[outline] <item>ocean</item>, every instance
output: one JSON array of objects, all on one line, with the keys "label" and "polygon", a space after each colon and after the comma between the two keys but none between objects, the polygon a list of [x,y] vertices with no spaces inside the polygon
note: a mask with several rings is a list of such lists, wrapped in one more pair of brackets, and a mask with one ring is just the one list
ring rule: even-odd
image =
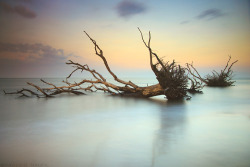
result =
[{"label": "ocean", "polygon": [[[99,92],[78,96],[70,94],[65,94],[52,98],[21,98],[16,95],[4,95],[2,90],[11,91],[23,88],[27,88],[26,81],[41,84],[38,79],[23,78],[19,79],[0,79],[0,166],[31,167],[66,167],[70,166],[79,167],[203,167],[250,167],[250,80],[238,79],[233,87],[217,88],[205,87],[202,94],[192,95],[192,99],[175,102],[168,102],[163,96],[147,99],[115,97]],[[154,84],[155,80],[144,78],[137,78],[136,83],[142,86]],[[48,78],[47,80],[58,85],[63,79]]]}]

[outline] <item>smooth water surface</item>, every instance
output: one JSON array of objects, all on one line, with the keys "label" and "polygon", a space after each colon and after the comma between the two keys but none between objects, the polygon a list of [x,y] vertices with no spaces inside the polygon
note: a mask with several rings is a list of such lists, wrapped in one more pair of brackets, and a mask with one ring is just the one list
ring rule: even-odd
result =
[{"label": "smooth water surface", "polygon": [[[223,88],[204,88],[204,94],[195,94],[190,101],[168,102],[162,97],[150,99],[139,99],[114,97],[99,93],[81,96],[65,94],[50,99],[24,98],[19,98],[15,95],[5,95],[1,92],[0,99],[0,166],[10,163],[18,165],[27,164],[37,164],[41,166],[56,167],[64,166],[85,167],[162,167],[170,166],[179,167],[250,167],[250,80],[238,80],[235,87]],[[0,79],[0,89],[11,91],[25,87],[25,81],[38,82],[38,79]],[[153,83],[144,81],[140,84]],[[53,81],[58,83],[58,79]]]}]

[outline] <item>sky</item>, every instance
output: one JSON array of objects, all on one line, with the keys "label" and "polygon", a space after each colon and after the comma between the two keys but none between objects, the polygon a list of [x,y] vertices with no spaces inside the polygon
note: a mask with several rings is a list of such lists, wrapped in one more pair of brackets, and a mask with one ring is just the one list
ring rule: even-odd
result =
[{"label": "sky", "polygon": [[236,71],[250,73],[250,0],[150,0],[47,0],[0,0],[0,77],[65,77],[74,69],[64,63],[68,60],[90,65],[89,67],[105,73],[105,68],[100,58],[95,55],[93,44],[82,31],[86,31],[101,47],[112,70],[121,76],[139,75],[153,75],[149,63],[149,54],[147,49],[144,45],[137,27],[141,29],[146,40],[148,39],[148,32],[151,31],[151,49],[166,61],[175,60],[178,64],[193,63],[198,70],[205,70],[222,69],[228,60],[228,56],[232,55],[232,61],[239,60],[233,67]]}]

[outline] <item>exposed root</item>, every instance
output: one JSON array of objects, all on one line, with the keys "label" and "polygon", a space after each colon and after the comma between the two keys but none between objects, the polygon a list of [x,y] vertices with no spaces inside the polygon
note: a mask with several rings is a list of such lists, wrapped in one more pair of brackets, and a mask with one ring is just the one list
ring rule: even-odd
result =
[{"label": "exposed root", "polygon": [[237,60],[235,61],[229,65],[231,58],[231,56],[229,56],[229,60],[228,60],[226,65],[224,69],[219,73],[217,71],[213,71],[212,74],[208,74],[208,75],[204,77],[206,78],[202,78],[196,69],[193,65],[194,64],[187,64],[187,69],[192,76],[197,79],[204,83],[205,83],[205,85],[213,87],[222,87],[233,86],[233,83],[236,82],[232,80],[232,76],[233,72],[231,69],[233,65],[237,62],[239,61]]}]

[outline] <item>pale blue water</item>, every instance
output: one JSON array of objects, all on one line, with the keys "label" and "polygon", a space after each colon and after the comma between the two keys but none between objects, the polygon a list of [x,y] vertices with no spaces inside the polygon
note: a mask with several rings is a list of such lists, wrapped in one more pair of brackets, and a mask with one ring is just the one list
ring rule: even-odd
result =
[{"label": "pale blue water", "polygon": [[[183,167],[250,167],[250,80],[237,80],[236,86],[227,88],[204,88],[204,94],[197,94],[189,101],[172,103],[168,102],[162,97],[147,100],[143,99],[124,98],[108,96],[102,93],[95,93],[87,96],[63,95],[51,99],[19,98],[14,95],[4,96],[1,90],[0,99],[0,166],[12,163],[17,166],[37,164],[41,166],[56,167],[64,166],[85,167]],[[0,89],[11,90],[19,89],[26,86],[25,81],[37,83],[38,79],[0,79]],[[141,79],[135,81],[141,85],[154,84],[155,80]],[[57,84],[63,79],[48,79]]]}]

